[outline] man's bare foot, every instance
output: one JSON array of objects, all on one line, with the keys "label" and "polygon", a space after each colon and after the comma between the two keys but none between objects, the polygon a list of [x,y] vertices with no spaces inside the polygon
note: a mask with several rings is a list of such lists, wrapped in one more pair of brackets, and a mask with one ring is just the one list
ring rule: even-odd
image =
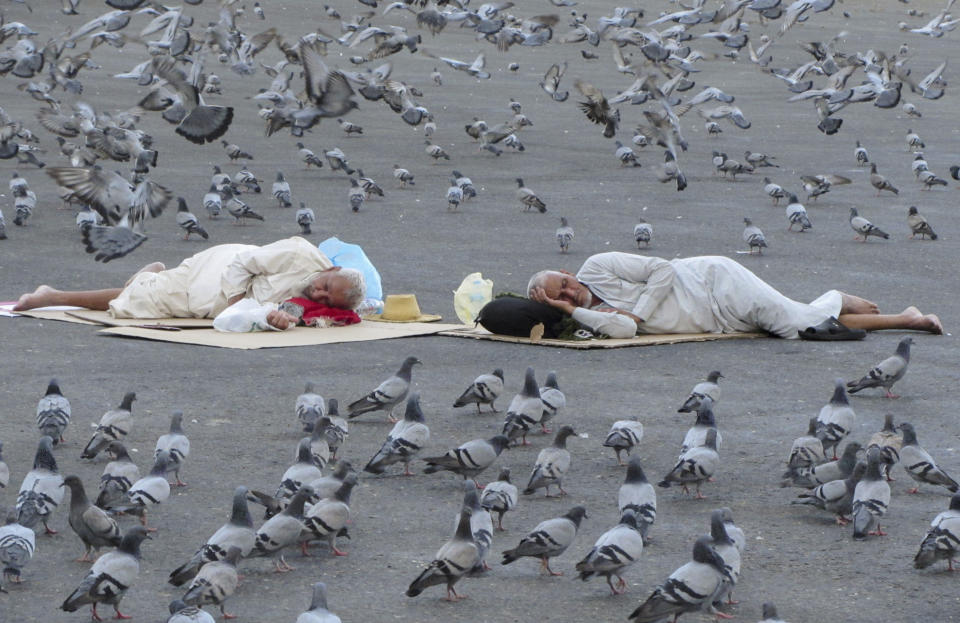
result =
[{"label": "man's bare foot", "polygon": [[60,292],[46,285],[39,285],[34,292],[22,295],[14,306],[12,311],[24,311],[54,304],[53,297]]},{"label": "man's bare foot", "polygon": [[914,306],[910,306],[900,313],[906,320],[906,328],[927,332],[939,335],[943,333],[943,328],[940,319],[934,314],[923,315],[919,309]]},{"label": "man's bare foot", "polygon": [[879,314],[879,309],[877,305],[871,301],[862,298],[857,296],[846,293],[841,293],[842,297],[842,305],[841,314]]}]

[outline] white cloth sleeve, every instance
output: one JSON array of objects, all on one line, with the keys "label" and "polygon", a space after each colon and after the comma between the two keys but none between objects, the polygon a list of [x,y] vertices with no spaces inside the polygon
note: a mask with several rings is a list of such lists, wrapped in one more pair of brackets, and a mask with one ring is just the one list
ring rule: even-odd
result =
[{"label": "white cloth sleeve", "polygon": [[296,239],[286,239],[263,246],[240,252],[227,267],[221,277],[221,290],[224,297],[228,300],[237,295],[247,295],[253,277],[259,275],[275,275],[290,263],[291,252],[296,250]]},{"label": "white cloth sleeve", "polygon": [[585,325],[595,332],[604,334],[612,338],[627,338],[634,337],[637,332],[637,324],[632,318],[615,312],[603,312],[580,307],[576,307],[572,314],[572,318],[581,324]]},{"label": "white cloth sleeve", "polygon": [[650,318],[654,311],[671,291],[676,275],[674,267],[666,260],[659,258],[644,257],[645,262],[632,262],[629,268],[634,270],[617,271],[618,277],[635,282],[645,281],[646,285],[633,310],[633,314],[644,320]]},{"label": "white cloth sleeve", "polygon": [[271,330],[276,331],[280,330],[268,324],[267,319],[268,312],[275,311],[279,307],[273,303],[261,304],[250,298],[245,298],[228,307],[214,318],[213,326],[217,331],[226,332],[251,332]]},{"label": "white cloth sleeve", "polygon": [[[636,301],[629,311],[644,321],[648,320],[659,305],[672,291],[676,274],[674,267],[669,261],[661,258],[616,252],[608,252],[589,257],[576,276],[584,282],[597,288],[602,298],[604,291],[627,293],[637,292]],[[631,295],[628,299],[633,300]]]}]

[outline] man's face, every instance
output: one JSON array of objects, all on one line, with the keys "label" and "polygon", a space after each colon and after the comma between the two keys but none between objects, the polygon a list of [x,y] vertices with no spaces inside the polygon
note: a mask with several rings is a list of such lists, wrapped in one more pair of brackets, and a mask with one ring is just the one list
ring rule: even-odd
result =
[{"label": "man's face", "polygon": [[325,271],[316,277],[312,283],[304,290],[304,296],[313,301],[329,307],[349,309],[347,294],[351,288],[351,282],[336,271]]},{"label": "man's face", "polygon": [[579,307],[588,307],[591,299],[591,294],[588,288],[582,284],[571,274],[557,272],[549,274],[545,282],[544,289],[547,296],[552,299],[562,300]]}]

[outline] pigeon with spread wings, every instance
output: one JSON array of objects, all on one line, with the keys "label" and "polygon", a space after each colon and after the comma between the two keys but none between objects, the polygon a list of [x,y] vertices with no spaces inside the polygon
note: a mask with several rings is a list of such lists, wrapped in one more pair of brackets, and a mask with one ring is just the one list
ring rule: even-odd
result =
[{"label": "pigeon with spread wings", "polygon": [[620,120],[619,110],[612,109],[602,91],[590,84],[580,80],[576,80],[574,85],[579,92],[588,99],[578,103],[579,108],[584,112],[589,120],[596,124],[604,126],[603,135],[607,138],[612,138],[616,133]]}]

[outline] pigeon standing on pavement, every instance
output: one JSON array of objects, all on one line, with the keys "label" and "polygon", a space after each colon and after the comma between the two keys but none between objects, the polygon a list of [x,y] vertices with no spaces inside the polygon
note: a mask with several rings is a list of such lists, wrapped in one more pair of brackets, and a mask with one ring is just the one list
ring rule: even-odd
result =
[{"label": "pigeon standing on pavement", "polygon": [[397,373],[386,380],[370,393],[348,405],[347,418],[353,418],[363,414],[381,410],[387,411],[389,420],[392,424],[397,421],[393,414],[394,408],[406,398],[410,388],[412,366],[421,363],[419,359],[409,355],[404,361]]},{"label": "pigeon standing on pavement", "polygon": [[63,433],[69,424],[71,416],[71,407],[69,402],[62,394],[57,379],[51,379],[45,394],[38,402],[36,415],[37,423],[41,436],[50,436],[55,445],[63,441]]},{"label": "pigeon standing on pavement", "polygon": [[289,183],[286,181],[282,172],[278,171],[276,174],[276,178],[272,185],[272,194],[277,200],[279,208],[288,208],[292,206],[291,199],[291,191]]},{"label": "pigeon standing on pavement", "polygon": [[[491,569],[486,561],[486,555],[492,544],[494,528],[489,510],[482,505],[478,491],[474,484],[466,481],[463,483],[464,489],[464,497],[461,512],[469,512],[471,531],[474,541],[478,548],[478,560],[471,571],[471,575],[478,574]],[[459,526],[460,514],[459,512],[454,523],[454,527]]]},{"label": "pigeon standing on pavement", "polygon": [[458,601],[466,596],[457,594],[454,587],[457,582],[476,565],[479,559],[479,551],[472,535],[470,523],[471,513],[465,508],[460,515],[460,519],[453,537],[439,549],[427,567],[410,585],[405,594],[409,597],[415,597],[421,594],[425,588],[440,584],[447,584],[447,601]]},{"label": "pigeon standing on pavement", "polygon": [[488,440],[476,439],[467,442],[439,456],[426,457],[422,460],[428,464],[424,469],[424,473],[431,474],[440,471],[450,471],[461,475],[464,479],[471,478],[476,482],[476,476],[489,467],[509,444],[510,440],[502,435],[498,435]]},{"label": "pigeon standing on pavement", "polygon": [[497,528],[503,532],[502,520],[504,515],[515,508],[518,500],[518,488],[510,482],[510,469],[501,467],[497,480],[487,484],[483,490],[480,502],[483,507],[489,511],[496,512],[498,516]]},{"label": "pigeon standing on pavement", "polygon": [[786,208],[786,216],[789,222],[788,231],[793,231],[794,224],[800,227],[799,232],[802,233],[813,227],[805,208],[799,201],[796,195],[791,193],[788,199],[788,204]]},{"label": "pigeon standing on pavement", "polygon": [[322,582],[317,582],[313,586],[312,598],[308,610],[299,615],[295,623],[342,623],[340,618],[328,610],[327,605],[327,592],[326,585]]},{"label": "pigeon standing on pavement", "polygon": [[621,420],[614,422],[602,446],[611,448],[615,451],[618,465],[624,465],[620,454],[625,451],[629,454],[634,447],[638,446],[643,437],[643,425],[639,420],[639,416],[635,416],[632,420]]},{"label": "pigeon standing on pavement", "polygon": [[677,412],[693,412],[697,410],[704,396],[708,397],[711,401],[711,404],[715,404],[720,400],[721,392],[718,382],[720,378],[724,378],[720,371],[715,370],[710,372],[706,380],[695,385],[691,392]]},{"label": "pigeon standing on pavement", "polygon": [[870,167],[871,171],[870,176],[870,183],[877,191],[877,196],[879,196],[881,191],[888,191],[898,195],[900,191],[882,175],[877,172],[877,167],[876,163],[871,163]]},{"label": "pigeon standing on pavement", "polygon": [[868,535],[883,536],[887,535],[882,530],[879,521],[886,512],[890,501],[890,487],[881,474],[880,452],[876,449],[871,449],[867,456],[867,468],[863,477],[857,485],[854,492],[852,509],[853,515],[853,539],[862,540]]},{"label": "pigeon standing on pavement", "polygon": [[[12,508],[6,517],[5,525],[0,526],[0,572],[3,580],[7,580],[17,583],[21,582],[20,578],[22,570],[31,559],[35,551],[35,535],[33,530],[20,524],[17,520],[17,512]],[[0,582],[0,589],[2,589],[2,582]]]},{"label": "pigeon standing on pavement", "polygon": [[[636,513],[632,510],[627,510],[621,516],[619,523],[599,537],[590,551],[576,566],[579,580],[586,581],[593,575],[605,576],[612,594],[616,595],[626,591],[626,583],[620,574],[624,569],[638,561],[643,551],[644,540],[640,532]],[[614,574],[618,579],[616,587],[610,579]]]},{"label": "pigeon standing on pavement", "polygon": [[846,516],[852,513],[853,496],[856,487],[866,470],[866,463],[859,461],[855,466],[850,474],[846,477],[826,482],[808,491],[797,495],[798,499],[791,502],[791,504],[804,505],[811,505],[835,514],[837,525],[846,526],[851,521]]},{"label": "pigeon standing on pavement", "polygon": [[[909,475],[918,483],[944,486],[952,493],[957,493],[960,489],[960,485],[937,465],[932,456],[919,444],[914,427],[909,423],[903,422],[897,427],[902,431],[903,441],[900,451],[900,461]],[[918,493],[918,486],[907,491],[911,493]]]},{"label": "pigeon standing on pavement", "polygon": [[707,431],[704,445],[692,447],[683,453],[674,467],[657,486],[668,488],[673,483],[680,483],[685,493],[689,493],[687,488],[688,484],[694,484],[696,488],[696,499],[703,499],[704,497],[700,491],[701,484],[709,480],[720,466],[720,459],[717,449],[717,432],[715,428]]},{"label": "pigeon standing on pavement", "polygon": [[858,442],[849,442],[845,448],[839,459],[806,468],[789,469],[783,476],[782,487],[793,486],[808,488],[814,488],[820,485],[836,480],[841,480],[849,476],[853,471],[857,463],[857,455],[862,447]]},{"label": "pigeon standing on pavement", "polygon": [[647,247],[648,247],[651,240],[653,231],[651,225],[645,220],[641,218],[637,218],[639,222],[634,226],[634,239],[639,250],[641,243]]},{"label": "pigeon standing on pavement", "polygon": [[787,197],[787,194],[781,186],[771,181],[769,177],[763,177],[764,188],[764,192],[773,199],[774,205],[778,205],[780,199]]},{"label": "pigeon standing on pavement", "polygon": [[948,510],[941,512],[933,519],[927,532],[914,559],[914,568],[921,569],[928,567],[939,560],[947,560],[949,571],[954,571],[953,560],[960,550],[960,494],[954,494],[951,498]]},{"label": "pigeon standing on pavement", "polygon": [[52,438],[43,435],[39,441],[32,469],[25,476],[20,487],[16,503],[18,523],[31,529],[41,521],[47,534],[57,534],[47,525],[53,513],[62,502],[65,495],[63,484],[64,480],[58,471],[57,463],[52,453]]},{"label": "pigeon standing on pavement", "polygon": [[550,429],[546,428],[546,424],[556,416],[560,410],[566,406],[566,397],[563,391],[559,388],[558,384],[557,373],[551,370],[547,375],[544,384],[540,389],[540,397],[543,404],[543,412],[540,420],[541,430],[544,434],[551,432]]},{"label": "pigeon standing on pavement", "polygon": [[147,526],[147,508],[165,502],[170,497],[170,485],[166,478],[170,461],[167,451],[160,451],[156,456],[155,461],[150,473],[131,485],[130,489],[124,494],[124,498],[110,508],[114,510],[138,515],[143,526]]},{"label": "pigeon standing on pavement", "polygon": [[530,189],[526,187],[522,178],[515,178],[519,188],[515,192],[517,200],[521,203],[525,212],[533,208],[537,209],[541,213],[547,212],[546,204]]},{"label": "pigeon standing on pavement", "polygon": [[137,395],[133,392],[127,392],[118,408],[107,411],[101,418],[93,435],[81,454],[81,458],[93,459],[113,441],[122,441],[130,431],[133,420],[131,411],[133,402]]},{"label": "pigeon standing on pavement", "polygon": [[872,448],[880,451],[881,472],[889,482],[894,480],[890,475],[891,470],[900,460],[900,451],[903,441],[903,437],[894,424],[894,415],[887,413],[884,418],[884,424],[881,430],[873,434],[868,441],[866,449],[868,455]]},{"label": "pigeon standing on pavement", "polygon": [[887,398],[898,398],[899,396],[891,393],[892,386],[906,374],[910,358],[910,347],[914,340],[910,337],[905,337],[898,344],[895,354],[884,360],[860,379],[856,381],[851,381],[846,384],[850,395],[868,388],[882,387]]},{"label": "pigeon standing on pavement", "polygon": [[856,415],[849,402],[845,385],[843,379],[839,378],[835,380],[835,389],[828,404],[822,407],[817,417],[817,436],[821,441],[824,451],[833,450],[833,460],[837,459],[836,450],[840,442],[848,436],[852,431],[856,421]]},{"label": "pigeon standing on pavement", "polygon": [[190,453],[190,442],[183,430],[182,426],[183,412],[178,410],[173,412],[168,433],[158,438],[155,447],[155,458],[162,452],[167,452],[169,460],[167,466],[168,471],[173,471],[175,475],[175,486],[186,486],[185,482],[181,481],[179,473]]},{"label": "pigeon standing on pavement", "polygon": [[520,393],[515,395],[507,409],[502,432],[506,436],[512,441],[520,437],[522,445],[527,445],[526,436],[533,425],[537,423],[542,419],[543,409],[543,403],[533,367],[527,367],[525,374],[524,384]]},{"label": "pigeon standing on pavement", "polygon": [[300,202],[300,206],[296,212],[295,216],[297,224],[300,226],[302,235],[309,235],[312,233],[311,226],[315,221],[315,215],[312,209],[305,206],[304,202]]},{"label": "pigeon standing on pavement", "polygon": [[636,512],[638,529],[646,542],[649,528],[655,522],[657,509],[656,492],[653,486],[648,481],[643,470],[639,456],[632,456],[629,462],[625,479],[618,492],[618,510],[621,515],[629,510]]},{"label": "pigeon standing on pavement", "polygon": [[304,486],[321,477],[323,472],[316,465],[313,458],[310,437],[304,437],[298,443],[295,463],[286,469],[274,496],[275,500],[281,507],[285,504]]},{"label": "pigeon standing on pavement", "polygon": [[489,404],[492,412],[496,414],[495,401],[503,391],[504,375],[502,368],[497,368],[493,372],[479,375],[452,405],[456,407],[462,407],[472,403],[476,405],[478,415],[480,411],[480,405]]},{"label": "pigeon standing on pavement", "polygon": [[409,468],[410,464],[429,439],[430,433],[420,406],[420,392],[412,392],[408,398],[404,418],[396,423],[378,452],[365,466],[364,471],[375,474],[382,474],[387,466],[402,461],[404,465],[404,475],[409,476],[413,475]]},{"label": "pigeon standing on pavement", "polygon": [[718,451],[722,444],[722,436],[718,430],[714,414],[712,408],[712,400],[706,396],[701,399],[699,406],[696,408],[697,417],[693,426],[688,429],[681,446],[680,455],[686,452],[693,447],[705,445],[708,432],[712,430],[716,432],[716,446]]},{"label": "pigeon standing on pavement", "polygon": [[236,617],[225,612],[224,601],[235,592],[239,583],[238,572],[236,566],[241,556],[241,549],[233,545],[222,559],[205,564],[193,579],[182,599],[184,603],[188,605],[201,606],[209,604],[219,606],[221,613],[226,620]]},{"label": "pigeon standing on pavement", "polygon": [[295,412],[298,419],[302,425],[304,432],[312,432],[318,420],[325,415],[326,408],[324,398],[315,391],[315,386],[313,382],[307,382],[303,392],[297,398],[295,402]]},{"label": "pigeon standing on pavement", "polygon": [[745,226],[742,235],[743,241],[748,245],[749,253],[752,255],[755,249],[762,256],[762,249],[768,246],[766,242],[765,237],[762,231],[759,227],[755,226],[750,218],[744,218],[743,222]]},{"label": "pigeon standing on pavement", "polygon": [[254,545],[248,556],[253,557],[267,556],[276,558],[274,564],[277,572],[286,572],[294,569],[284,560],[283,549],[296,544],[303,529],[304,507],[306,501],[314,496],[314,490],[307,486],[303,486],[291,499],[289,504],[283,511],[267,520],[256,533]]},{"label": "pigeon standing on pavement", "polygon": [[332,553],[336,556],[346,556],[347,554],[336,547],[336,538],[346,527],[350,520],[350,500],[353,489],[357,483],[357,478],[355,474],[348,474],[332,497],[324,498],[305,511],[303,521],[304,529],[300,536],[302,553],[307,554],[307,549],[310,541],[315,540],[326,541]]},{"label": "pigeon standing on pavement", "polygon": [[107,448],[107,454],[113,458],[104,468],[99,485],[100,490],[95,504],[102,508],[106,508],[120,500],[133,483],[140,479],[139,469],[131,459],[125,447],[121,442],[114,441]]},{"label": "pigeon standing on pavement", "polygon": [[568,223],[566,217],[560,217],[561,223],[560,227],[558,227],[555,233],[558,242],[562,253],[567,253],[575,234],[573,228]]},{"label": "pigeon standing on pavement", "polygon": [[121,539],[120,529],[116,521],[105,510],[90,504],[80,478],[71,474],[64,479],[64,486],[69,488],[71,492],[68,520],[70,526],[84,544],[85,550],[83,556],[76,562],[92,562],[90,555],[93,550],[99,551],[101,547],[110,546],[115,547],[119,546]]},{"label": "pigeon standing on pavement", "polygon": [[874,225],[867,219],[859,215],[857,208],[851,206],[849,221],[851,227],[856,233],[854,239],[862,242],[866,242],[869,236],[873,236],[885,239],[889,239],[889,234]]},{"label": "pigeon standing on pavement", "polygon": [[922,240],[929,236],[930,240],[937,240],[938,236],[933,230],[924,216],[920,214],[915,206],[911,206],[908,210],[908,214],[907,221],[912,233],[909,237],[913,238],[919,234]]},{"label": "pigeon standing on pavement", "polygon": [[177,224],[184,232],[184,240],[188,240],[191,234],[197,234],[205,240],[209,239],[209,235],[204,228],[200,225],[199,221],[195,215],[189,211],[186,201],[183,197],[178,197],[178,209],[176,215],[176,220]]},{"label": "pigeon standing on pavement", "polygon": [[552,445],[541,450],[537,458],[527,486],[522,493],[526,495],[533,494],[538,488],[544,488],[546,497],[550,497],[549,487],[556,484],[560,497],[568,493],[562,488],[562,479],[571,464],[571,456],[569,451],[566,447],[567,439],[576,434],[572,426],[563,426],[558,431]]},{"label": "pigeon standing on pavement", "polygon": [[166,623],[215,623],[213,616],[197,606],[187,606],[182,600],[178,599],[173,601],[167,606],[171,616],[166,621]]},{"label": "pigeon standing on pavement", "polygon": [[573,542],[583,519],[587,517],[586,509],[582,506],[575,506],[562,516],[543,521],[521,539],[517,547],[503,552],[502,564],[508,565],[522,557],[530,557],[539,558],[541,562],[541,568],[552,576],[561,576],[563,572],[555,572],[550,568],[549,559],[561,555]]}]

